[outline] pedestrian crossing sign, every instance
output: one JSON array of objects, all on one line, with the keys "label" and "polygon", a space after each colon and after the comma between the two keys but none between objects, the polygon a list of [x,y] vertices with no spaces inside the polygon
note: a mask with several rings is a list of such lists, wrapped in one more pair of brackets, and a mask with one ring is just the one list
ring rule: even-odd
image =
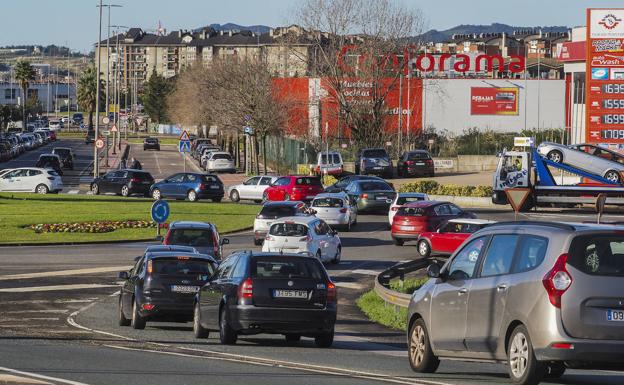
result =
[{"label": "pedestrian crossing sign", "polygon": [[179,139],[181,141],[190,141],[190,137],[187,131],[185,129],[180,136]]},{"label": "pedestrian crossing sign", "polygon": [[191,151],[191,144],[189,140],[180,140],[179,143],[179,151],[180,153],[189,152]]}]

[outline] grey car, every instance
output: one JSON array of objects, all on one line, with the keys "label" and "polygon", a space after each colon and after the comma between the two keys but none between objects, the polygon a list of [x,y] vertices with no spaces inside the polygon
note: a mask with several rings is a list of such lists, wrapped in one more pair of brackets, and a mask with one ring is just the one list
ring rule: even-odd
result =
[{"label": "grey car", "polygon": [[594,154],[595,149],[586,146],[580,147],[570,146],[549,142],[543,142],[537,148],[538,153],[542,156],[554,162],[566,164],[605,178],[616,183],[622,183],[622,172],[624,172],[624,164],[619,163]]},{"label": "grey car", "polygon": [[601,369],[621,369],[624,358],[624,234],[619,226],[544,222],[508,222],[492,224],[468,238],[442,268],[433,263],[427,271],[431,279],[413,295],[408,312],[408,340],[410,365],[417,372],[435,372],[441,359],[481,360],[507,363],[509,374],[514,383],[526,385],[539,383],[543,377],[557,378],[568,368]]}]

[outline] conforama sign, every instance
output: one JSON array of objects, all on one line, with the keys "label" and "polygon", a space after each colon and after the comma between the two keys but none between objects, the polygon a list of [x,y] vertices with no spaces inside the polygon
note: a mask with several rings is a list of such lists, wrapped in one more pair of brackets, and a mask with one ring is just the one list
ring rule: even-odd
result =
[{"label": "conforama sign", "polygon": [[[451,54],[445,53],[437,55],[427,53],[415,54],[415,46],[406,47],[402,55],[390,53],[374,62],[374,65],[378,65],[385,69],[393,69],[397,71],[403,71],[407,76],[410,67],[421,72],[444,72],[450,70],[461,73],[486,71],[489,72],[496,68],[504,69],[505,65],[505,59],[500,55],[495,55],[479,54],[475,56],[464,54]],[[359,53],[357,45],[350,45],[342,48],[339,54],[338,63],[344,72],[355,73],[356,69],[348,63],[347,57],[357,56],[357,64],[359,68],[364,68],[371,65],[371,61],[366,55]],[[526,66],[525,57],[516,55],[510,55],[510,61],[508,65],[508,71],[515,73],[520,73],[525,71]],[[408,58],[409,66],[403,65],[402,58]]]}]

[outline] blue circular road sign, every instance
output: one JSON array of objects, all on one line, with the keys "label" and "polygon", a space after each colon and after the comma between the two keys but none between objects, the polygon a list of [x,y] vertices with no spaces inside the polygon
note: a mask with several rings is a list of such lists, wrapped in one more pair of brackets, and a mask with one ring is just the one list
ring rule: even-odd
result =
[{"label": "blue circular road sign", "polygon": [[170,212],[170,208],[167,202],[163,200],[158,200],[153,203],[151,210],[151,215],[153,220],[157,223],[161,224],[165,222],[169,216]]},{"label": "blue circular road sign", "polygon": [[84,123],[82,123],[82,125],[81,123],[79,127],[82,129],[86,128],[85,127]]}]

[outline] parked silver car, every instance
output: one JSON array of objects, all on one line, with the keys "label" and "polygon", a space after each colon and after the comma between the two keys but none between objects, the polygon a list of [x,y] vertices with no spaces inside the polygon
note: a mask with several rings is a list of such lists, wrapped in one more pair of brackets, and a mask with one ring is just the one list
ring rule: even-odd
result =
[{"label": "parked silver car", "polygon": [[357,225],[357,202],[349,197],[344,191],[338,193],[326,193],[318,194],[312,201],[310,206],[315,212],[315,216],[323,220],[333,228],[340,227],[350,232],[352,226]]},{"label": "parked silver car", "polygon": [[247,199],[261,202],[263,198],[263,192],[279,177],[266,175],[264,176],[254,176],[237,185],[231,186],[228,190],[228,195],[231,201],[236,202]]},{"label": "parked silver car", "polygon": [[218,151],[216,152],[212,152],[206,161],[204,167],[206,171],[211,172],[223,172],[236,173],[236,169],[235,162],[232,156],[227,152]]},{"label": "parked silver car", "polygon": [[[578,168],[595,175],[601,176],[615,183],[620,183],[623,181],[622,172],[624,172],[624,165],[620,163],[606,159],[600,156],[594,155],[592,151],[583,151],[578,148],[550,142],[543,142],[537,148],[538,153],[542,156],[554,162],[566,164]],[[582,149],[591,149],[588,147],[582,147]]]},{"label": "parked silver car", "polygon": [[513,382],[525,385],[538,383],[545,376],[552,378],[562,376],[566,368],[621,369],[624,361],[624,233],[612,225],[572,224],[545,222],[508,222],[492,224],[472,235],[442,267],[431,265],[427,271],[431,279],[413,295],[408,312],[408,340],[410,365],[417,372],[435,372],[441,359],[504,361]]}]

